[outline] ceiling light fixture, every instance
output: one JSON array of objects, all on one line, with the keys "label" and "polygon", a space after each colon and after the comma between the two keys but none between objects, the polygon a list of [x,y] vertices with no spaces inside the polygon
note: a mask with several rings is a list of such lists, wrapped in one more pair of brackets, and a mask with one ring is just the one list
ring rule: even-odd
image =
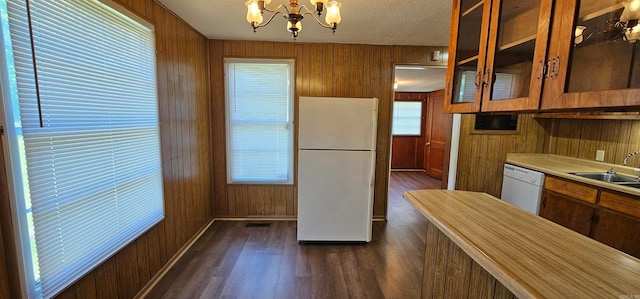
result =
[{"label": "ceiling light fixture", "polygon": [[[305,15],[311,15],[322,26],[331,30],[335,33],[337,25],[341,20],[340,11],[341,3],[334,0],[309,0],[314,6],[314,11],[311,11],[303,5],[299,4],[299,0],[289,0],[289,7],[282,4],[272,9],[266,7],[272,0],[250,0],[245,3],[248,9],[246,18],[251,25],[255,34],[257,28],[263,27],[269,24],[273,18],[281,12],[284,12],[284,17],[287,21],[287,30],[292,33],[293,38],[296,39],[299,33],[302,29],[302,25],[301,21]],[[321,16],[326,5],[326,11],[325,24],[317,17]],[[273,14],[263,23],[265,11]],[[315,17],[314,12],[319,15]]]}]

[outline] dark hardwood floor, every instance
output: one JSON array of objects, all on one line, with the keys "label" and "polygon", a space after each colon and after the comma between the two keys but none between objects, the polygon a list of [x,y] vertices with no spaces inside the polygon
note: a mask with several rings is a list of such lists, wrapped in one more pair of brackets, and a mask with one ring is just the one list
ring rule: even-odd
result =
[{"label": "dark hardwood floor", "polygon": [[372,243],[364,244],[298,244],[296,240],[296,221],[270,221],[268,226],[247,226],[250,222],[228,221],[216,221],[151,291],[146,298],[420,298],[424,252],[425,220],[414,208],[401,197],[404,190],[439,188],[441,182],[420,172],[393,172],[391,176],[388,222],[374,222]]}]

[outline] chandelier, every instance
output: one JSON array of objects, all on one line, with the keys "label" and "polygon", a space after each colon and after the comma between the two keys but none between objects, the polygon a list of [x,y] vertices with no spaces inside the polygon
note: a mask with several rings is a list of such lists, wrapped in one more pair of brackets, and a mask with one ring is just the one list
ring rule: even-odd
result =
[{"label": "chandelier", "polygon": [[[277,14],[284,11],[284,17],[287,21],[287,29],[292,35],[295,40],[302,29],[302,25],[301,21],[305,15],[311,15],[322,27],[330,29],[335,33],[338,24],[341,20],[340,11],[341,3],[333,0],[329,1],[325,0],[310,0],[314,7],[313,13],[303,5],[299,4],[299,0],[289,0],[289,7],[282,4],[272,9],[266,7],[272,0],[250,0],[245,3],[247,7],[247,20],[251,25],[255,34],[257,28],[263,27],[269,24]],[[326,5],[326,9],[325,24],[319,19]],[[263,23],[264,11],[271,13],[271,16]],[[317,17],[314,12],[318,15]]]}]

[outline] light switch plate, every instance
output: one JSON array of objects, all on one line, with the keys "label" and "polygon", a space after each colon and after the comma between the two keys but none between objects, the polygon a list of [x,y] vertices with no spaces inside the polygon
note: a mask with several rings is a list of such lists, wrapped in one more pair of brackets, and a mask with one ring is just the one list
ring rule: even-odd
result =
[{"label": "light switch plate", "polygon": [[597,150],[596,155],[596,161],[604,161],[604,157],[605,151],[603,150]]}]

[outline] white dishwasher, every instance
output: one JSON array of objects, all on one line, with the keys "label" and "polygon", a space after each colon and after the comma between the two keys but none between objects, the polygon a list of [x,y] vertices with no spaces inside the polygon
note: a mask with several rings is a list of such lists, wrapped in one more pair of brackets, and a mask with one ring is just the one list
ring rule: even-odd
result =
[{"label": "white dishwasher", "polygon": [[538,215],[544,180],[544,173],[542,173],[510,164],[504,164],[504,174],[502,188],[501,199],[531,213]]}]

